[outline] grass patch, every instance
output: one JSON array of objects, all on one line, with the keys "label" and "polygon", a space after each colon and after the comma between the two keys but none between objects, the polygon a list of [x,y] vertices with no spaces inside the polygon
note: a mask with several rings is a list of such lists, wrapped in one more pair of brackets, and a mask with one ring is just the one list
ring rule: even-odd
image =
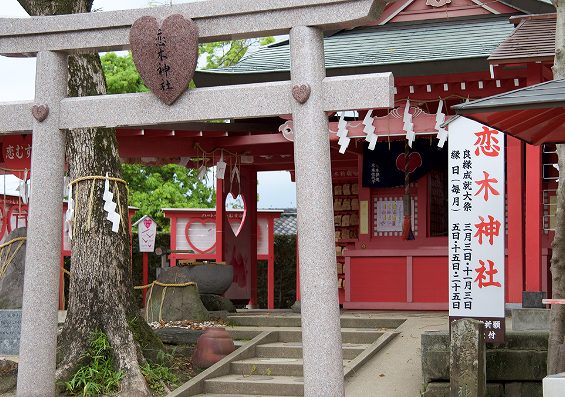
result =
[{"label": "grass patch", "polygon": [[149,387],[152,391],[154,393],[160,396],[164,396],[168,391],[173,390],[178,387],[178,378],[169,367],[162,365],[148,362],[141,367],[141,371],[145,378]]},{"label": "grass patch", "polygon": [[119,389],[120,382],[123,376],[122,371],[116,371],[113,364],[112,353],[112,348],[106,335],[100,331],[95,331],[91,336],[90,345],[84,356],[88,363],[80,368],[71,379],[64,384],[66,391],[72,395],[93,396],[116,393]]}]

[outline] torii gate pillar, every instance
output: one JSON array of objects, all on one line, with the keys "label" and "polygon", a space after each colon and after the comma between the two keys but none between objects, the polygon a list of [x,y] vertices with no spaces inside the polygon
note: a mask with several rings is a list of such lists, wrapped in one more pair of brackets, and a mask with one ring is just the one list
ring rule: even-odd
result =
[{"label": "torii gate pillar", "polygon": [[342,350],[337,278],[336,273],[335,240],[333,214],[330,148],[328,136],[328,120],[323,108],[323,91],[322,82],[325,77],[325,68],[322,31],[317,28],[298,26],[290,30],[291,64],[291,79],[293,85],[309,84],[311,91],[309,99],[303,105],[293,100],[292,107],[294,126],[294,153],[296,177],[297,211],[297,225],[300,238],[298,245],[300,259],[302,330],[304,369],[304,393],[305,397],[326,396],[338,397],[344,395]]},{"label": "torii gate pillar", "polygon": [[55,394],[55,382],[57,334],[57,320],[59,269],[57,265],[60,259],[61,245],[60,230],[61,232],[63,206],[62,199],[65,152],[65,135],[59,128],[59,111],[60,103],[67,93],[67,55],[48,51],[38,52],[36,68],[36,86],[35,103],[49,106],[49,116],[42,122],[34,121],[32,140],[33,148],[31,163],[32,170],[31,181],[36,190],[30,200],[29,224],[28,225],[22,310],[21,341],[20,345],[17,396],[51,396]]}]

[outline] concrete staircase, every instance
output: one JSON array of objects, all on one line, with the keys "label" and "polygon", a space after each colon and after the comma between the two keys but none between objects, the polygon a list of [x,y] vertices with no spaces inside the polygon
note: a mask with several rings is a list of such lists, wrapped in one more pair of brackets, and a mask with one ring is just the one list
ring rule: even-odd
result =
[{"label": "concrete staircase", "polygon": [[[237,315],[229,318],[236,326],[227,328],[240,348],[220,362],[197,376],[172,394],[176,396],[228,396],[232,397],[253,396],[303,396],[303,369],[300,319],[299,315]],[[401,319],[385,319],[342,317],[342,346],[344,369],[346,377],[375,354],[397,334],[394,330],[405,320]]]}]

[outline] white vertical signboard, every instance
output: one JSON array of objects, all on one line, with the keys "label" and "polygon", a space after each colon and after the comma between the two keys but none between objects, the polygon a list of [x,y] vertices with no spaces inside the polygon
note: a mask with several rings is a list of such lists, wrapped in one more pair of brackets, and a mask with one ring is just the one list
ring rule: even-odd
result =
[{"label": "white vertical signboard", "polygon": [[505,221],[504,214],[505,180],[504,165],[505,153],[503,133],[466,118],[460,117],[449,124],[449,175],[449,310],[450,320],[461,318],[475,318],[485,323],[485,341],[498,343],[504,341],[504,332],[505,274],[504,269],[505,253]]},{"label": "white vertical signboard", "polygon": [[145,216],[138,225],[139,247],[139,252],[154,252],[157,225],[151,217]]}]

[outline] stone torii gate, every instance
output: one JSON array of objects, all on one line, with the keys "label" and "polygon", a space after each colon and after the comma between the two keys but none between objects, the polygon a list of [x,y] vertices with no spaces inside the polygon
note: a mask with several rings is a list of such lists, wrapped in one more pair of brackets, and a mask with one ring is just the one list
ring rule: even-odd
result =
[{"label": "stone torii gate", "polygon": [[[217,0],[157,8],[18,19],[0,18],[0,54],[8,56],[37,56],[35,101],[0,103],[0,133],[33,133],[32,178],[34,193],[30,203],[18,384],[18,396],[54,395],[60,234],[45,231],[61,231],[65,139],[62,130],[83,127],[119,127],[223,119],[251,118],[292,114],[294,122],[294,153],[296,174],[300,265],[305,396],[344,396],[343,369],[336,269],[331,175],[327,111],[393,107],[393,79],[390,73],[327,78],[325,74],[322,31],[349,28],[365,24],[379,16],[385,4],[384,0]],[[291,81],[203,88],[187,91],[171,106],[167,106],[151,93],[145,93],[67,98],[67,54],[83,51],[125,50],[130,48],[128,33],[134,21],[145,15],[162,19],[173,14],[181,14],[196,21],[201,42],[289,34],[291,51]],[[292,86],[310,85],[310,96],[304,104],[292,98]],[[42,123],[32,116],[32,105],[48,105],[48,116]]]}]

